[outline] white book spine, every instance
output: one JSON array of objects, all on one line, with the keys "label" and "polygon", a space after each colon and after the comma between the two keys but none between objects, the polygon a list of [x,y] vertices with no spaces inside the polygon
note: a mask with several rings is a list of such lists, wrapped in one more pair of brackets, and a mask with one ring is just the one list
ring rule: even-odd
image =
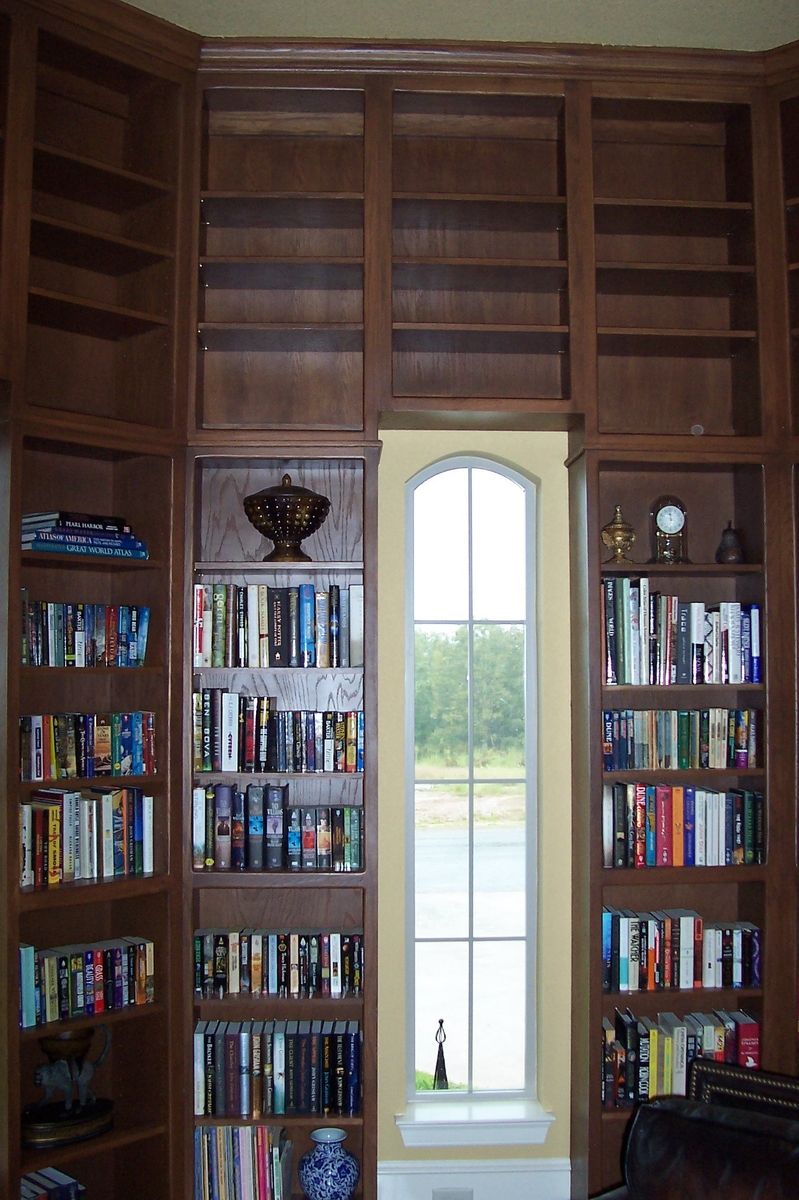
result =
[{"label": "white book spine", "polygon": [[143,795],[142,800],[142,829],[143,835],[142,858],[142,868],[144,874],[151,874],[154,870],[154,844],[153,813],[154,799],[152,795]]},{"label": "white book spine", "polygon": [[258,590],[258,585],[250,584],[247,588],[247,667],[257,669],[260,665],[260,636]]},{"label": "white book spine", "polygon": [[225,692],[221,696],[222,719],[222,747],[221,768],[223,772],[235,772],[238,768],[238,725],[239,697],[237,693]]},{"label": "white book spine", "polygon": [[351,584],[349,589],[350,599],[350,626],[349,653],[350,667],[360,667],[364,665],[364,589],[363,584]]},{"label": "white book spine", "polygon": [[113,819],[113,810],[112,799],[109,794],[104,794],[101,801],[101,846],[102,878],[113,878],[115,873],[114,868]]},{"label": "white book spine", "polygon": [[35,881],[33,858],[33,813],[32,806],[28,803],[20,804],[19,821],[20,859],[20,887],[26,887],[33,886]]}]

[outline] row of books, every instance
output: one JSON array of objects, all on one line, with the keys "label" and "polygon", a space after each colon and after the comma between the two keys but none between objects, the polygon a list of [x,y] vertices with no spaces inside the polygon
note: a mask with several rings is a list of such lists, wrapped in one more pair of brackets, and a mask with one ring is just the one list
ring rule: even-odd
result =
[{"label": "row of books", "polygon": [[748,709],[709,708],[705,709],[603,709],[603,766],[606,771],[633,769],[725,769],[743,770],[759,766],[759,710]]},{"label": "row of books", "polygon": [[145,663],[150,621],[150,606],[134,604],[109,605],[89,602],[58,602],[31,600],[23,588],[22,603],[22,664],[38,667],[140,667]]},{"label": "row of books", "polygon": [[20,1200],[77,1200],[86,1195],[86,1188],[74,1177],[56,1168],[44,1167],[24,1174],[20,1180]]},{"label": "row of books", "polygon": [[99,514],[54,511],[23,514],[21,522],[21,549],[44,552],[90,554],[97,556],[145,559],[149,556],[146,544],[136,536],[126,518]]},{"label": "row of books", "polygon": [[226,1124],[197,1126],[194,1131],[194,1200],[277,1200],[291,1200],[293,1145],[283,1129],[275,1126]]},{"label": "row of books", "polygon": [[200,1020],[195,1027],[193,1043],[194,1067],[194,1116],[237,1116],[257,1119],[264,1116],[292,1114],[354,1116],[361,1111],[361,1032],[358,1020],[300,1020],[232,1021]]},{"label": "row of books", "polygon": [[106,776],[152,775],[156,773],[155,738],[155,714],[151,711],[138,710],[133,712],[36,714],[21,716],[20,721],[20,780],[33,782]]},{"label": "row of books", "polygon": [[748,921],[736,920],[727,922],[705,921],[697,911],[681,908],[642,912],[605,906],[602,912],[603,991],[610,992],[655,991],[672,989],[757,988],[761,986],[762,937],[760,928]]},{"label": "row of books", "polygon": [[760,865],[766,862],[766,809],[764,793],[749,789],[708,790],[691,785],[616,781],[603,786],[603,866],[618,868],[640,868],[664,866],[709,866]]},{"label": "row of books", "polygon": [[19,947],[20,1027],[26,1028],[119,1010],[132,1005],[144,1005],[154,1002],[154,945],[151,939],[136,934],[96,942],[64,945],[39,950],[25,942]]},{"label": "row of books", "polygon": [[601,589],[604,677],[605,684],[635,685],[726,684],[758,683],[762,681],[761,604],[724,601],[711,605],[652,590],[647,576],[609,576],[603,579]]},{"label": "row of books", "polygon": [[44,888],[80,880],[101,880],[150,874],[153,870],[153,798],[137,786],[86,788],[82,790],[43,788],[32,793],[29,801],[21,802],[19,811],[20,887]]},{"label": "row of books", "polygon": [[192,797],[192,861],[194,870],[241,871],[360,871],[364,861],[364,836],[363,811],[360,806],[297,806],[289,802],[289,782],[251,783],[243,790],[226,783],[194,787]]},{"label": "row of books", "polygon": [[344,712],[278,709],[275,697],[246,695],[215,687],[193,692],[193,763],[195,772],[362,772],[364,768],[365,725],[363,709]]},{"label": "row of books", "polygon": [[193,641],[195,668],[211,667],[246,668],[304,667],[335,668],[362,667],[364,660],[364,593],[362,584],[317,586],[310,581],[288,587],[276,587],[263,584],[200,583],[194,584]]},{"label": "row of books", "polygon": [[686,1095],[688,1066],[697,1057],[732,1063],[748,1069],[758,1069],[760,1065],[760,1026],[757,1019],[743,1010],[715,1010],[708,1012],[692,1012],[680,1017],[675,1012],[659,1012],[656,1018],[638,1017],[628,1008],[624,1011],[616,1009],[613,1019],[606,1017],[602,1021],[601,1098],[604,1109],[628,1108],[659,1095],[669,1094]]},{"label": "row of books", "polygon": [[194,932],[194,993],[204,998],[223,998],[242,994],[300,998],[325,997],[338,998],[362,995],[364,971],[363,935],[358,932],[294,932],[280,933],[257,929],[230,930],[200,929]]}]

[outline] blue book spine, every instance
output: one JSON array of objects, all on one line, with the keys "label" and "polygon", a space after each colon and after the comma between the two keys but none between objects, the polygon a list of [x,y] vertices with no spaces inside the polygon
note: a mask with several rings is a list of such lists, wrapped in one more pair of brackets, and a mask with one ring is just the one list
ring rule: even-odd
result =
[{"label": "blue book spine", "polygon": [[300,634],[299,657],[300,665],[304,667],[314,667],[316,662],[315,651],[315,589],[313,583],[301,583],[299,587],[299,630]]},{"label": "blue book spine", "polygon": [[695,788],[689,785],[684,788],[684,863],[686,867],[695,865]]},{"label": "blue book spine", "polygon": [[603,991],[610,991],[611,987],[612,938],[612,914],[608,909],[602,909],[602,950],[603,972]]},{"label": "blue book spine", "polygon": [[137,658],[136,665],[140,666],[144,665],[147,647],[150,619],[150,606],[138,606]]},{"label": "blue book spine", "polygon": [[605,771],[613,771],[615,764],[614,744],[613,715],[612,710],[603,710],[603,766]]},{"label": "blue book spine", "polygon": [[111,546],[100,546],[92,544],[53,543],[38,537],[32,541],[24,545],[23,549],[40,552],[73,553],[91,555],[101,557],[110,557],[140,559],[148,559],[148,552],[146,548],[119,544]]}]

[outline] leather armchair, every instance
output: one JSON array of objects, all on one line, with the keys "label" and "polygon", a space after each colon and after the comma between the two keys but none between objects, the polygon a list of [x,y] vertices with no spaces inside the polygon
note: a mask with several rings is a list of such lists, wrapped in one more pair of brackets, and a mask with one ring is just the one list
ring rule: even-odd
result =
[{"label": "leather armchair", "polygon": [[603,1194],[603,1200],[796,1200],[799,1195],[799,1121],[757,1109],[707,1103],[677,1096],[663,1096],[640,1106],[631,1119],[623,1155],[624,1185]]}]

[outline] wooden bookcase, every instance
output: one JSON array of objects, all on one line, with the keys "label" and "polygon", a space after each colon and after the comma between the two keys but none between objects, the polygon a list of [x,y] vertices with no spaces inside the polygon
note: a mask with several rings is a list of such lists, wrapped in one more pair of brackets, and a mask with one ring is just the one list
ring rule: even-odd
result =
[{"label": "wooden bookcase", "polygon": [[544,404],[549,410],[570,399],[563,96],[524,91],[523,84],[504,93],[433,89],[397,85],[393,94],[392,181],[393,229],[392,276],[392,405],[397,411],[532,410]]},{"label": "wooden bookcase", "polygon": [[[379,425],[568,428],[571,434],[573,633],[573,920],[572,1157],[575,1198],[616,1181],[625,1116],[600,1109],[599,1026],[619,998],[601,991],[600,907],[695,906],[707,919],[750,918],[765,930],[764,982],[744,999],[763,1024],[763,1065],[791,1071],[799,1062],[795,1021],[797,952],[796,693],[796,540],[799,392],[799,177],[796,172],[799,64],[795,46],[761,56],[554,47],[293,45],[197,39],[133,9],[92,0],[0,0],[0,414],[2,574],[0,659],[9,700],[1,760],[6,786],[1,963],[15,981],[19,945],[137,933],[156,942],[156,1004],[112,1017],[112,1051],[96,1082],[116,1103],[113,1132],[47,1156],[114,1200],[134,1196],[142,1155],[150,1161],[149,1195],[178,1200],[192,1180],[192,1032],[197,1019],[326,1018],[329,1002],[264,998],[264,1006],[192,996],[191,934],[200,926],[338,925],[364,936],[369,967],[376,962],[376,510]],[[279,697],[287,707],[352,706],[366,712],[366,766],[362,778],[291,777],[295,793],[360,805],[366,822],[365,869],[350,874],[193,871],[191,859],[191,697],[196,680]],[[690,706],[698,694],[763,712],[763,758],[751,772],[717,771],[719,787],[755,782],[768,796],[768,861],[745,867],[613,870],[602,867],[602,709]],[[32,785],[19,783],[18,717],[57,704],[66,708],[146,706],[157,714],[156,859],[152,877],[21,892],[17,880],[17,807]],[[636,570],[695,599],[758,601],[765,612],[765,676],[758,686],[614,687],[602,683],[600,587],[605,567],[600,532],[618,503],[637,530]],[[192,583],[296,582],[307,577],[366,587],[366,653],[364,670],[192,669]],[[33,596],[117,603],[129,596],[153,609],[149,661],[133,678],[117,670],[19,667],[22,586]],[[20,552],[20,514],[47,507],[124,512],[151,547],[147,562],[121,565]],[[264,565],[265,546],[242,512],[243,496],[279,482],[284,471],[334,501],[306,564]],[[35,1157],[20,1144],[20,1110],[33,1098],[38,1030],[20,1030],[14,982],[0,1001],[6,1054],[0,1187],[11,1194]],[[364,1035],[362,1113],[344,1122],[363,1171],[358,1196],[373,1200],[377,1189],[377,978],[367,972],[363,996],[342,1003]],[[671,491],[688,505],[690,565],[647,565],[649,504]],[[746,564],[718,566],[714,550],[728,521],[744,530]],[[299,1156],[318,1118],[286,1118]],[[632,1000],[650,1015],[665,1006],[648,994]],[[667,998],[677,1012],[696,1005],[694,994]],[[701,1001],[733,1002],[727,991]]]},{"label": "wooden bookcase", "polygon": [[[599,432],[605,433],[756,436],[761,430],[755,275],[751,123],[749,105],[678,100],[601,96],[593,101],[593,151]],[[668,390],[669,405],[636,399],[662,396]]]},{"label": "wooden bookcase", "polygon": [[799,136],[799,96],[793,95],[783,100],[780,106],[780,125],[783,178],[782,196],[785,214],[785,240],[788,298],[790,378],[790,399],[793,418],[792,428],[796,433],[799,410],[799,170],[797,166],[797,148]]},{"label": "wooden bookcase", "polygon": [[364,213],[364,95],[360,89],[232,84],[212,77],[203,82],[203,142],[200,217],[197,398],[196,420],[199,430],[263,429],[363,429]]},{"label": "wooden bookcase", "polygon": [[[9,985],[3,1003],[3,1148],[0,1191],[18,1195],[20,1174],[50,1164],[79,1177],[90,1193],[129,1198],[139,1191],[138,1166],[148,1159],[148,1192],[164,1200],[182,1191],[181,1165],[173,1136],[182,1103],[174,1071],[184,979],[173,968],[181,942],[181,829],[174,797],[180,790],[180,716],[173,687],[181,632],[182,559],[175,555],[184,491],[184,453],[174,439],[184,403],[186,353],[177,333],[184,320],[178,248],[184,241],[184,186],[193,151],[186,139],[194,39],[119,11],[98,25],[79,11],[68,22],[24,4],[8,3],[0,14],[0,73],[4,183],[2,250],[3,555],[4,673],[7,682],[3,769],[7,802],[4,817],[2,962]],[[153,712],[157,771],[123,780],[153,797],[153,872],[39,888],[20,885],[20,807],[42,784],[21,781],[20,717],[45,713]],[[131,935],[152,940],[155,970],[154,1001],[21,1030],[18,1010],[19,944],[44,948]],[[111,666],[21,666],[24,591],[31,601],[148,606],[151,616],[145,664],[134,669]],[[21,1135],[22,1109],[42,1098],[35,1072],[46,1060],[40,1041],[103,1024],[111,1045],[92,1082],[97,1095],[113,1100],[113,1128],[98,1137],[45,1149],[29,1146]],[[124,516],[149,549],[147,559],[118,559],[20,550],[20,519],[25,512],[63,510]],[[91,776],[52,783],[78,790],[112,780]],[[88,1057],[97,1058],[104,1040],[96,1031]]]},{"label": "wooden bookcase", "polygon": [[[192,691],[220,687],[241,695],[274,696],[279,711],[364,712],[365,736],[363,771],[334,771],[207,773],[188,770],[193,786],[226,782],[243,791],[252,783],[287,782],[289,806],[353,806],[361,811],[362,870],[289,870],[229,871],[192,869],[190,838],[183,847],[189,890],[187,913],[191,929],[257,929],[278,932],[337,931],[362,935],[366,965],[361,995],[340,998],[242,995],[213,1000],[193,995],[191,1027],[199,1020],[357,1021],[361,1032],[361,1103],[355,1116],[303,1112],[265,1115],[264,1120],[284,1127],[294,1146],[294,1189],[299,1156],[311,1147],[310,1130],[331,1122],[346,1129],[348,1149],[358,1157],[363,1178],[358,1195],[370,1195],[376,1171],[376,1145],[372,1117],[376,1093],[376,963],[377,927],[375,901],[377,812],[374,654],[376,449],[363,446],[347,450],[307,445],[237,455],[222,446],[190,452],[189,474],[193,481],[186,543],[193,548],[189,577],[198,583],[252,584],[285,589],[311,581],[317,591],[356,585],[364,589],[364,663],[337,667],[203,667],[186,678],[186,711],[190,711]],[[310,562],[263,562],[273,546],[249,521],[242,506],[246,496],[277,485],[287,472],[293,484],[328,497],[331,511],[322,526],[302,543]],[[195,1126],[220,1123],[216,1115],[196,1118]],[[184,828],[191,829],[191,809],[184,811]],[[191,1091],[190,1073],[184,1082]]]}]

